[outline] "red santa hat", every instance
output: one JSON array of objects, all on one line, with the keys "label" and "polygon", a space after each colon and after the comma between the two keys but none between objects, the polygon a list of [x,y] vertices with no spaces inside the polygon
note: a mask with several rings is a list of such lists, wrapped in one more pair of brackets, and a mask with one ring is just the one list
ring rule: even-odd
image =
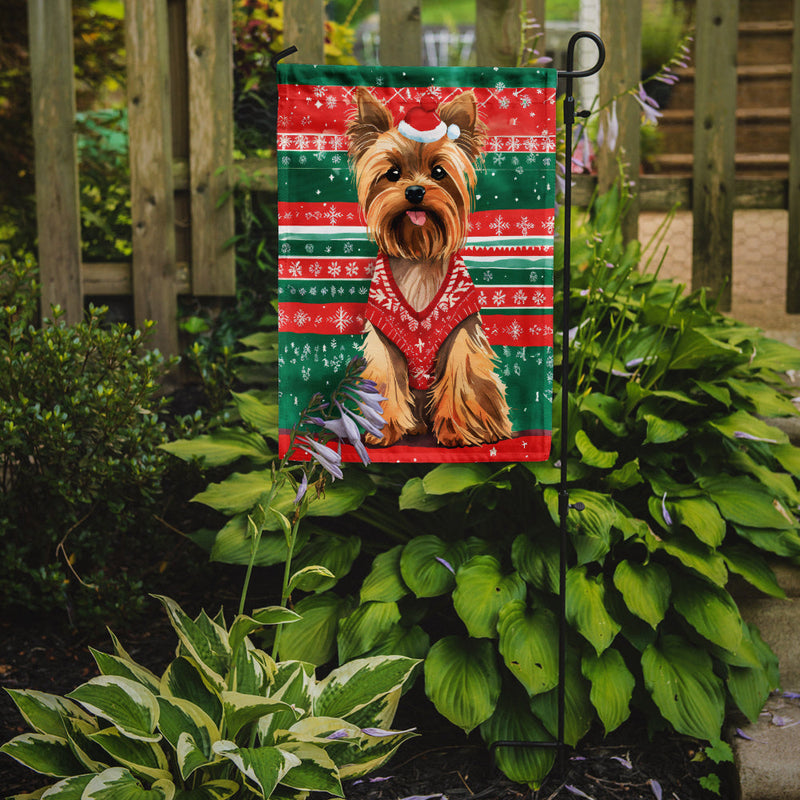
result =
[{"label": "red santa hat", "polygon": [[421,143],[431,143],[439,140],[446,135],[449,139],[454,140],[460,136],[460,127],[454,124],[447,125],[436,112],[438,101],[432,94],[424,94],[420,99],[419,105],[413,107],[407,112],[405,118],[398,124],[398,131],[403,135],[408,138]]}]

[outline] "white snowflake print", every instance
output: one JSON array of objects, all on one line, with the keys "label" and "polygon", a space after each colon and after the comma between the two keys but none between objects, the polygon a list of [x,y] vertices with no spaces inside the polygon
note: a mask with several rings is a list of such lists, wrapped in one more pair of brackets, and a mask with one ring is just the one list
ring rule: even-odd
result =
[{"label": "white snowflake print", "polygon": [[295,278],[301,277],[302,271],[302,267],[301,262],[297,261],[293,261],[289,266],[290,277]]},{"label": "white snowflake print", "polygon": [[307,243],[305,246],[305,250],[308,254],[313,253],[314,249],[314,245],[311,243]]},{"label": "white snowflake print", "polygon": [[301,287],[298,291],[299,295],[301,296],[305,296],[306,292],[306,288],[305,287]]},{"label": "white snowflake print", "polygon": [[534,224],[526,217],[528,216],[523,216],[517,223],[517,227],[523,236],[528,236],[528,231],[534,229]]},{"label": "white snowflake print", "polygon": [[505,161],[506,157],[504,153],[500,152],[495,152],[492,156],[494,165],[500,165]]},{"label": "white snowflake print", "polygon": [[348,241],[349,242],[345,242],[344,247],[344,253],[352,253],[354,248],[354,247],[353,243]]},{"label": "white snowflake print", "polygon": [[519,324],[517,320],[514,320],[512,324],[505,330],[511,338],[516,342],[520,337],[523,332],[522,328]]},{"label": "white snowflake print", "polygon": [[301,374],[304,381],[307,382],[311,379],[311,371],[310,367],[301,367]]},{"label": "white snowflake print", "polygon": [[290,247],[289,243],[285,242],[281,244],[281,252],[285,254],[286,253],[290,252]]},{"label": "white snowflake print", "polygon": [[483,278],[484,282],[489,283],[491,283],[493,278],[493,274],[490,270],[486,270],[483,274]]},{"label": "white snowflake print", "polygon": [[354,262],[350,262],[345,268],[347,277],[356,277],[358,270],[358,265]]},{"label": "white snowflake print", "polygon": [[319,262],[315,262],[309,269],[310,273],[315,277],[319,277],[322,270],[322,268]]},{"label": "white snowflake print", "polygon": [[348,328],[352,321],[352,315],[345,311],[341,305],[334,315],[332,321],[337,330],[341,333]]},{"label": "white snowflake print", "polygon": [[500,306],[504,304],[505,300],[505,291],[496,290],[492,295],[492,304],[495,306]]},{"label": "white snowflake print", "polygon": [[509,98],[505,96],[500,97],[500,98],[498,102],[501,109],[506,109],[509,107],[510,103]]},{"label": "white snowflake print", "polygon": [[299,150],[303,150],[307,148],[308,144],[308,138],[305,134],[295,135],[295,149]]},{"label": "white snowflake print", "polygon": [[291,149],[291,137],[287,134],[281,134],[278,138],[278,145],[279,149],[284,150]]},{"label": "white snowflake print", "polygon": [[533,100],[526,94],[520,98],[520,104],[525,110],[529,107]]},{"label": "white snowflake print", "polygon": [[545,222],[545,229],[547,233],[552,235],[554,233],[555,225],[555,221],[552,219],[550,219]]},{"label": "white snowflake print", "polygon": [[281,160],[281,162],[282,166],[286,167],[290,166],[291,162],[291,158],[287,155],[284,155]]},{"label": "white snowflake print", "polygon": [[311,125],[311,117],[307,115],[302,119],[301,124],[303,127],[307,127]]},{"label": "white snowflake print", "polygon": [[502,91],[506,88],[505,84],[501,81],[499,81],[495,84],[494,88],[498,91]]},{"label": "white snowflake print", "polygon": [[333,95],[326,95],[324,101],[327,108],[331,110],[336,106],[338,102],[337,98]]},{"label": "white snowflake print", "polygon": [[317,294],[317,285],[313,285],[309,288],[308,292],[310,296],[316,296]]},{"label": "white snowflake print", "polygon": [[480,305],[483,306],[487,305],[487,296],[482,292],[480,292],[478,296],[478,300]]},{"label": "white snowflake print", "polygon": [[492,223],[488,226],[495,232],[495,235],[500,236],[505,231],[509,229],[509,223],[504,220],[499,214]]},{"label": "white snowflake print", "polygon": [[299,156],[298,163],[302,165],[306,164],[308,159],[306,155],[302,154],[304,155]]},{"label": "white snowflake print", "polygon": [[285,329],[287,325],[290,320],[290,318],[285,309],[279,309],[278,314],[278,325],[279,329]]},{"label": "white snowflake print", "polygon": [[336,261],[333,261],[328,267],[328,274],[333,277],[337,277],[338,278],[341,273],[342,266]]},{"label": "white snowflake print", "polygon": [[311,317],[302,310],[300,310],[295,313],[294,320],[295,324],[299,327],[303,327],[310,321]]},{"label": "white snowflake print", "polygon": [[334,226],[336,225],[338,220],[343,217],[343,213],[336,209],[335,205],[331,205],[325,212],[324,215],[329,225]]},{"label": "white snowflake print", "polygon": [[342,159],[342,156],[338,153],[334,153],[331,157],[331,161],[333,164],[337,164],[341,163]]},{"label": "white snowflake print", "polygon": [[526,293],[522,290],[518,290],[514,295],[513,300],[516,305],[524,305],[526,301]]},{"label": "white snowflake print", "polygon": [[537,306],[541,306],[545,304],[546,298],[543,292],[538,291],[533,294],[531,299],[533,305]]},{"label": "white snowflake print", "polygon": [[518,174],[520,175],[524,174],[524,168],[521,166],[517,166],[514,171]]}]

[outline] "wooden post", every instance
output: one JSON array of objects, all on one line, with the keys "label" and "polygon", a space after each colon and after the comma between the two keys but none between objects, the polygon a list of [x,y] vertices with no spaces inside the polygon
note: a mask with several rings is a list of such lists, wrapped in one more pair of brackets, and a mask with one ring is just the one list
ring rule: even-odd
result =
[{"label": "wooden post", "polygon": [[284,3],[284,42],[286,47],[293,45],[298,48],[298,52],[288,57],[286,61],[308,64],[324,64],[324,40],[325,34],[324,25],[325,19],[324,0],[290,0]]},{"label": "wooden post", "polygon": [[605,65],[599,76],[599,104],[603,109],[601,121],[607,131],[612,107],[604,108],[615,100],[619,130],[616,142],[609,142],[608,134],[598,156],[598,179],[600,192],[608,191],[620,175],[619,163],[622,163],[622,179],[631,186],[633,194],[628,210],[622,221],[623,239],[628,241],[638,238],[638,220],[640,208],[639,183],[641,152],[640,140],[641,106],[628,91],[637,87],[641,79],[641,48],[642,4],[637,0],[606,0],[601,6],[601,31],[607,54]]},{"label": "wooden post", "polygon": [[50,305],[60,305],[64,310],[64,319],[69,324],[77,323],[83,318],[83,298],[81,276],[80,213],[75,118],[73,32],[71,0],[29,0],[29,40],[32,93],[33,131],[35,147],[35,178],[42,316],[51,316]]},{"label": "wooden post", "polygon": [[422,64],[422,36],[420,0],[379,0],[379,29],[380,39],[379,58],[382,66],[399,65],[417,66]]},{"label": "wooden post", "polygon": [[131,185],[131,205],[133,228],[133,267],[134,313],[137,325],[148,319],[158,322],[153,341],[154,346],[166,354],[176,354],[178,349],[176,296],[175,217],[172,164],[172,131],[170,109],[170,78],[169,74],[167,9],[165,0],[127,0],[125,20],[127,60]]},{"label": "wooden post", "polygon": [[800,313],[800,3],[795,2],[794,7],[793,58],[791,98],[790,168],[788,201],[789,215],[789,228],[786,307],[787,313],[795,314]]},{"label": "wooden post", "polygon": [[[532,16],[534,3],[538,8],[539,3],[531,0],[476,0],[476,58],[478,66],[517,67],[520,56],[520,47],[523,36],[522,25],[522,13],[527,17]],[[539,21],[543,24],[543,14]]]},{"label": "wooden post", "polygon": [[735,147],[737,78],[736,57],[738,33],[738,2],[727,0],[698,0],[696,9],[694,140],[693,193],[693,246],[692,289],[707,287],[720,298],[720,310],[730,310],[731,294],[733,243],[733,213],[735,194]]},{"label": "wooden post", "polygon": [[230,0],[187,0],[187,47],[189,67],[190,174],[192,232],[192,290],[195,295],[235,295],[235,251],[228,242],[234,234],[233,177],[231,171],[233,156],[233,75],[232,52],[232,6]]}]

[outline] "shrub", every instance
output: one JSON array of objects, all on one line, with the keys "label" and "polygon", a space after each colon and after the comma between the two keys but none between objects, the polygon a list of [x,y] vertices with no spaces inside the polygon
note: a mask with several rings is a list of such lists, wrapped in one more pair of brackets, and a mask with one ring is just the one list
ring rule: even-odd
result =
[{"label": "shrub", "polygon": [[[800,556],[799,492],[800,450],[762,417],[796,414],[779,373],[800,367],[800,353],[718,313],[704,291],[685,294],[682,287],[637,269],[643,260],[640,243],[623,244],[619,224],[627,200],[615,190],[597,200],[573,235],[571,373],[560,378],[570,393],[555,387],[553,453],[560,454],[561,436],[568,435],[570,501],[586,507],[568,514],[566,742],[574,746],[597,720],[611,732],[637,708],[655,725],[718,744],[726,706],[736,706],[753,720],[778,680],[775,657],[754,628],[743,622],[727,587],[732,573],[769,595],[783,596],[767,558]],[[311,593],[295,604],[302,617],[281,639],[281,656],[322,663],[338,652],[340,660],[391,653],[425,658],[425,689],[439,712],[467,732],[478,728],[485,741],[553,738],[556,734],[557,640],[560,472],[556,454],[549,463],[373,467],[366,484],[348,478],[309,506],[309,513],[327,517],[348,509],[350,517],[381,532],[360,538],[376,554],[355,599],[332,590],[354,564],[360,549],[332,531],[315,530],[307,546],[309,563],[325,565],[336,578],[299,587]],[[212,541],[212,558],[233,562],[247,554],[248,469],[256,469],[255,454],[240,447],[227,458],[251,456],[251,464],[197,497],[232,517]],[[496,750],[499,765],[512,779],[537,786],[551,767],[552,750],[503,748]],[[261,541],[263,564],[280,561],[283,536],[277,532]],[[559,431],[561,402],[569,403],[569,431]],[[247,394],[235,399],[245,419]],[[267,362],[269,341],[259,351]]]},{"label": "shrub", "polygon": [[[34,326],[37,302],[32,259],[0,259],[0,457],[0,493],[2,497],[0,554],[4,567],[0,581],[0,605],[46,610],[76,603],[76,612],[122,601],[125,573],[115,573],[114,552],[125,548],[125,537],[144,532],[160,490],[160,481],[167,462],[157,447],[165,438],[165,427],[158,414],[164,402],[156,399],[160,379],[167,365],[161,354],[146,347],[148,332],[131,331],[126,325],[104,326],[104,309],[91,308],[84,322],[66,326],[59,310],[39,327]],[[96,592],[74,592],[77,577]]]},{"label": "shrub", "polygon": [[115,655],[92,651],[101,673],[63,697],[30,690],[13,690],[9,693],[33,731],[6,742],[0,750],[39,773],[56,780],[47,791],[47,797],[162,798],[224,800],[231,797],[306,798],[311,791],[343,797],[341,780],[365,775],[382,765],[413,732],[390,730],[402,689],[418,663],[402,657],[357,660],[317,680],[312,665],[294,661],[278,663],[251,643],[248,635],[264,626],[294,623],[298,615],[282,607],[270,607],[237,617],[228,629],[221,613],[212,618],[204,612],[192,620],[172,599],[162,598],[179,643],[177,655],[160,677],[134,661],[114,637]]}]

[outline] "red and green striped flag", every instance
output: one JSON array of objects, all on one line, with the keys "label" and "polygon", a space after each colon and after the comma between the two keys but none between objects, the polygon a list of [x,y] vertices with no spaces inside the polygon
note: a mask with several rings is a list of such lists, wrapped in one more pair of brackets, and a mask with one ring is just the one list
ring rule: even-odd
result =
[{"label": "red and green striped flag", "polygon": [[[368,303],[400,306],[394,329],[407,334],[405,348],[445,347],[435,338],[440,314],[451,291],[466,293],[463,315],[474,312],[494,356],[490,366],[503,391],[505,423],[494,428],[503,432],[470,444],[455,445],[437,429],[410,431],[388,446],[367,443],[371,460],[389,462],[537,461],[547,459],[550,453],[553,363],[553,274],[556,144],[556,72],[548,69],[364,67],[280,64],[278,130],[279,200],[279,376],[281,453],[286,451],[292,426],[314,393],[330,394],[353,357],[364,354],[365,326],[381,327],[383,316],[367,313]],[[461,144],[466,115],[448,104],[464,92],[470,93],[484,129],[464,239],[443,283],[423,314],[404,302],[401,277],[388,276],[390,259],[380,258],[378,244],[368,228],[363,195],[361,205],[354,170],[353,119],[359,115],[363,89],[389,113],[384,124],[421,130],[420,148],[429,141],[427,128],[437,125],[455,145]],[[440,351],[420,367],[408,352],[408,379],[416,368],[421,376],[415,386],[427,399],[421,404],[445,403]],[[426,203],[412,193],[421,187],[413,186],[405,192],[414,226],[423,225]],[[424,182],[430,198],[450,180],[437,164]],[[401,170],[412,165],[414,145],[409,145],[404,162],[385,172],[381,179],[399,182]],[[469,405],[472,387],[458,385],[451,402]],[[343,460],[358,460],[353,447],[342,445]],[[388,329],[377,336],[382,342],[393,337]],[[461,380],[455,366],[450,377]]]}]

